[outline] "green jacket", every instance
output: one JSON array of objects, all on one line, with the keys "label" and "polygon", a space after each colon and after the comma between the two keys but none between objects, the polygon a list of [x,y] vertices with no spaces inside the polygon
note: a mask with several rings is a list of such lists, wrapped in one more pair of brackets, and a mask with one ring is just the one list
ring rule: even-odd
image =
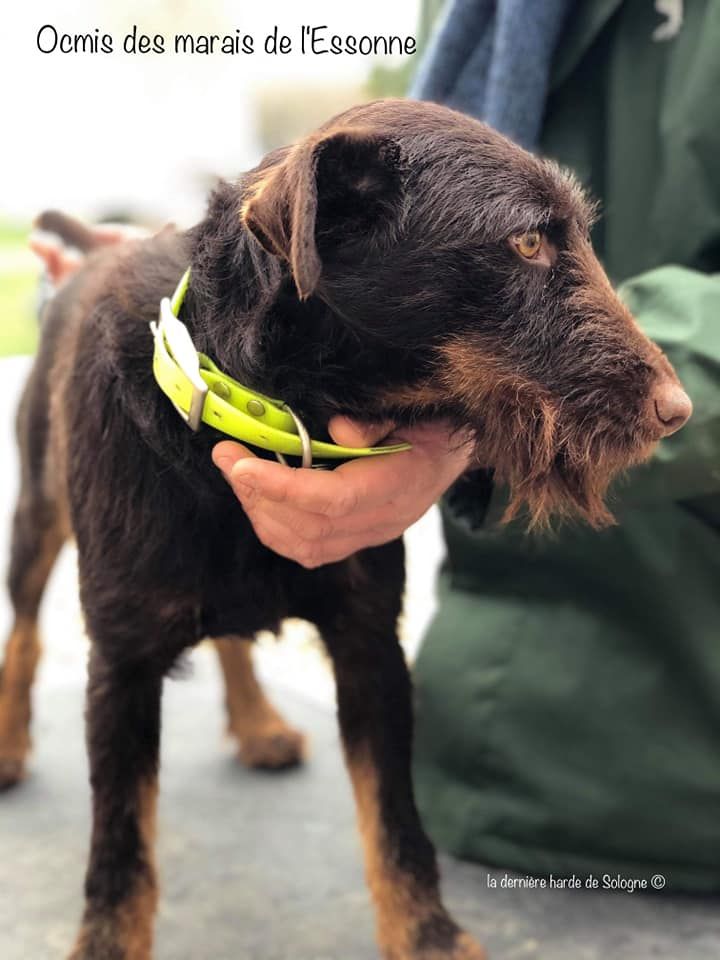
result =
[{"label": "green jacket", "polygon": [[651,0],[598,0],[577,4],[557,54],[544,128],[543,151],[574,169],[604,205],[595,245],[642,326],[667,351],[695,405],[691,423],[662,444],[650,465],[635,470],[613,495],[617,526],[599,533],[567,526],[556,537],[527,536],[520,526],[498,527],[504,492],[495,490],[483,523],[473,521],[471,481],[443,510],[449,557],[441,581],[440,608],[415,665],[418,717],[416,744],[418,798],[428,827],[440,845],[460,856],[529,872],[640,877],[664,874],[669,889],[720,890],[720,274],[720,192],[720,2],[700,0],[685,4],[685,21],[677,37],[661,44],[650,39],[658,20]]}]

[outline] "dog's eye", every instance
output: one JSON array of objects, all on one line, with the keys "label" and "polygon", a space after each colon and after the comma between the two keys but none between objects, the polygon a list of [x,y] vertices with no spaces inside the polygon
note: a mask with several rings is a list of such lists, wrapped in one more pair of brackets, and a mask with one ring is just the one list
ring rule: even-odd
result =
[{"label": "dog's eye", "polygon": [[536,258],[541,250],[543,239],[541,233],[537,230],[531,230],[511,238],[511,242],[515,247],[520,255],[526,259],[531,260]]}]

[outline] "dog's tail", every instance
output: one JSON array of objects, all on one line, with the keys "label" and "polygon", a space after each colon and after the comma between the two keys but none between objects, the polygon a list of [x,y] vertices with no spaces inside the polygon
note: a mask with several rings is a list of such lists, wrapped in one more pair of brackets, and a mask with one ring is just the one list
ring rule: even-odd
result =
[{"label": "dog's tail", "polygon": [[56,235],[65,246],[72,247],[83,253],[87,253],[103,244],[103,240],[89,227],[79,220],[60,211],[54,210],[48,210],[41,213],[34,222],[35,229]]}]

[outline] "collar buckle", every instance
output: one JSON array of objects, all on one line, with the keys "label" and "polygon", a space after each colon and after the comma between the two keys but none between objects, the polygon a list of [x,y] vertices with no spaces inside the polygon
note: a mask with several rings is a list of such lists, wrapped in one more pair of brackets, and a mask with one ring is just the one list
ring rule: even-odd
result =
[{"label": "collar buckle", "polygon": [[191,387],[189,408],[185,410],[172,396],[169,397],[180,416],[195,433],[200,427],[208,387],[200,374],[200,364],[199,357],[186,326],[175,316],[168,298],[161,299],[158,322],[149,324],[155,341],[155,350],[162,357],[168,357],[175,362],[187,379]]}]

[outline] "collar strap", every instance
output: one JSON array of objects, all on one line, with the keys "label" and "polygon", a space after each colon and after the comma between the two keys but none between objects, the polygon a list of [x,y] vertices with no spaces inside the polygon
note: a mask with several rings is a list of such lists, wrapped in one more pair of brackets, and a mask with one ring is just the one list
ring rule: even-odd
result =
[{"label": "collar strap", "polygon": [[181,278],[171,299],[162,298],[158,322],[150,324],[154,339],[153,371],[156,382],[191,429],[197,432],[202,422],[233,438],[275,453],[281,461],[284,455],[302,456],[303,466],[311,466],[313,457],[324,459],[349,459],[393,453],[410,449],[410,444],[404,443],[379,447],[351,448],[310,438],[302,422],[286,404],[244,386],[223,372],[204,354],[197,351],[187,328],[178,318],[189,285],[190,273],[189,267]]}]

